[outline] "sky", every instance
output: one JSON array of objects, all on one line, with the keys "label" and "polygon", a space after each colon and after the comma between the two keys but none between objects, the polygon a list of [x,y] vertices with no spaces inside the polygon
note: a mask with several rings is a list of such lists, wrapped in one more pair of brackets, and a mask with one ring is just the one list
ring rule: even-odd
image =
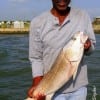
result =
[{"label": "sky", "polygon": [[[38,15],[45,11],[49,10],[52,6],[52,2],[51,1],[53,0],[1,0],[0,3],[0,20],[31,20],[33,17]],[[71,0],[71,6],[74,7],[84,9],[89,13],[91,17],[93,17],[100,16],[100,0]]]}]

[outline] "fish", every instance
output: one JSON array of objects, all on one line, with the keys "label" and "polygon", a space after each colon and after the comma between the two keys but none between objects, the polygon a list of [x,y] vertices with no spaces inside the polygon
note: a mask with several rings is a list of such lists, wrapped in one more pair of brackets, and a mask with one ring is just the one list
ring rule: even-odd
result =
[{"label": "fish", "polygon": [[[88,35],[87,35],[82,32],[76,32],[69,41],[62,49],[56,59],[50,70],[46,73],[41,81],[34,91],[33,94],[33,96],[38,97],[39,94],[42,94],[46,96],[46,100],[51,100],[56,91],[61,88],[64,84],[68,82],[71,77],[72,77],[74,81],[75,79],[76,78],[79,65],[83,57],[84,53],[84,44],[88,38]],[[34,98],[29,98],[29,97],[25,100],[38,100]]]}]

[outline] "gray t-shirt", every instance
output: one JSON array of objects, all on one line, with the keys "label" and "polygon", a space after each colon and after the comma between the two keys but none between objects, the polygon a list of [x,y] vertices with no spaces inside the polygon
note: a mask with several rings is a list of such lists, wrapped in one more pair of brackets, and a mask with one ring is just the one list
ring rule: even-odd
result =
[{"label": "gray t-shirt", "polygon": [[[71,8],[71,10],[69,14],[65,20],[62,25],[59,25],[59,19],[52,15],[50,11],[48,11],[44,13],[39,16],[35,17],[31,22],[29,38],[29,58],[32,65],[32,73],[33,77],[39,76],[43,75],[48,72],[54,62],[60,51],[64,46],[71,38],[75,33],[79,31],[83,32],[88,35],[92,43],[92,45],[90,49],[87,54],[90,54],[94,49],[94,45],[96,42],[94,33],[92,27],[91,23],[90,18],[86,12],[82,10],[78,9]],[[77,76],[75,81],[74,82],[71,78],[59,91],[59,92],[63,92],[65,93],[74,91],[79,88],[83,86],[88,84],[87,71],[87,66],[88,65],[84,64],[84,57],[83,59],[78,70]]]}]

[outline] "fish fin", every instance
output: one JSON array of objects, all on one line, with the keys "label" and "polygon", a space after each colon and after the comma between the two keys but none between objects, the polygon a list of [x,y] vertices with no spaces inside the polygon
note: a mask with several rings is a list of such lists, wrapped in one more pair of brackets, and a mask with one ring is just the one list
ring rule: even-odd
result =
[{"label": "fish fin", "polygon": [[79,33],[82,35],[81,42],[84,44],[88,38],[88,35],[87,35],[82,32]]},{"label": "fish fin", "polygon": [[46,100],[52,100],[52,98],[54,94],[53,92],[52,94],[50,94],[46,95]]},{"label": "fish fin", "polygon": [[73,80],[75,80],[77,73],[77,69],[76,69],[73,75]]},{"label": "fish fin", "polygon": [[75,80],[77,74],[78,68],[78,62],[73,62],[72,65],[74,68],[75,66],[73,76],[73,80]]}]

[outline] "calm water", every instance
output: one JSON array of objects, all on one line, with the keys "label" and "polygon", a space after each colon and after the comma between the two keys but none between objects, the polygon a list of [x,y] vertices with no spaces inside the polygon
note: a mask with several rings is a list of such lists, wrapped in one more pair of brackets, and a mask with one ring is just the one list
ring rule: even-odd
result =
[{"label": "calm water", "polygon": [[[31,77],[32,79],[31,70],[30,64],[28,60],[28,35],[26,34],[22,34],[20,35],[0,35],[0,100],[24,100],[25,97],[26,99],[26,93],[28,88],[31,84]],[[94,54],[87,58],[89,79],[90,83],[88,87],[88,99],[86,100],[92,100],[93,90],[93,86],[96,86],[96,91],[97,93],[96,100],[100,100],[100,35],[96,35],[97,40],[96,49],[94,53]]]}]

